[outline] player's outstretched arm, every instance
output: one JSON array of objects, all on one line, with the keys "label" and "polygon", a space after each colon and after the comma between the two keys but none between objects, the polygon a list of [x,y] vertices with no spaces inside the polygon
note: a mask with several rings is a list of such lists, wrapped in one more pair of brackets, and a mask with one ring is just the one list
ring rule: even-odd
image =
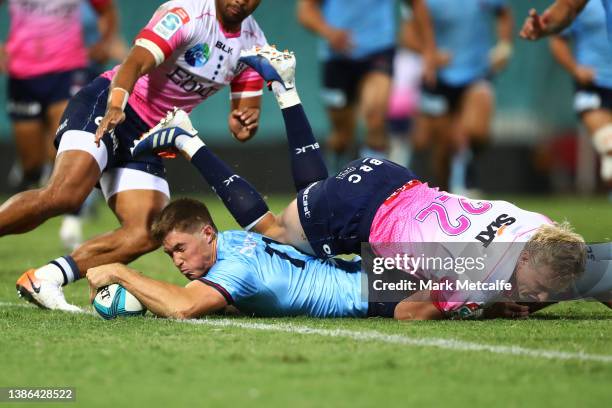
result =
[{"label": "player's outstretched arm", "polygon": [[350,34],[347,30],[343,30],[332,27],[326,21],[321,11],[321,0],[299,0],[297,3],[297,18],[300,24],[307,29],[318,35],[327,41],[332,49],[340,53],[349,53],[353,46]]},{"label": "player's outstretched arm", "polygon": [[156,315],[161,317],[181,319],[195,318],[221,310],[227,305],[226,299],[215,289],[199,281],[192,281],[186,287],[182,287],[150,278],[122,264],[110,264],[90,269],[86,272],[90,287],[90,301],[94,298],[98,288],[114,283],[120,284],[132,294],[149,310]]},{"label": "player's outstretched arm", "polygon": [[111,52],[111,47],[113,42],[117,38],[118,32],[118,15],[116,6],[113,0],[99,7],[96,7],[96,11],[98,15],[98,25],[101,29],[100,38],[97,42],[90,47],[88,51],[90,59],[98,63],[103,64],[107,63],[110,58]]},{"label": "player's outstretched arm", "polygon": [[156,66],[156,60],[152,53],[143,47],[134,46],[125,61],[121,65],[112,82],[109,89],[109,97],[106,112],[96,132],[96,143],[99,145],[103,136],[125,120],[125,115],[124,110],[127,104],[130,94],[133,90],[134,86],[139,78],[147,73]]},{"label": "player's outstretched arm", "polygon": [[445,317],[442,312],[438,309],[430,298],[429,291],[422,291],[414,294],[405,300],[399,303],[395,308],[394,315],[394,319],[399,320],[437,320],[442,319]]},{"label": "player's outstretched arm", "polygon": [[528,16],[525,21],[519,34],[523,38],[529,40],[537,40],[543,37],[559,32],[568,26],[574,20],[577,15],[584,7],[588,0],[556,0],[553,4],[540,15],[539,15],[535,9],[531,9]]},{"label": "player's outstretched arm", "polygon": [[423,57],[424,67],[423,77],[427,84],[434,85],[436,80],[437,62],[437,54],[434,29],[428,9],[425,0],[411,0],[407,2],[412,5],[415,23],[418,29],[420,39],[422,43],[421,48]]}]

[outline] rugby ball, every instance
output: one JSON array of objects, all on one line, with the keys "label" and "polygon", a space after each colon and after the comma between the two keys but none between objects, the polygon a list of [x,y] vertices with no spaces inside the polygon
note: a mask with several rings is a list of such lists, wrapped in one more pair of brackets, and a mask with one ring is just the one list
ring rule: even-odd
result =
[{"label": "rugby ball", "polygon": [[118,317],[141,316],[146,313],[146,309],[139,300],[135,297],[122,286],[118,284],[112,284],[99,289],[93,302],[94,308],[101,317],[107,320],[114,319]]}]

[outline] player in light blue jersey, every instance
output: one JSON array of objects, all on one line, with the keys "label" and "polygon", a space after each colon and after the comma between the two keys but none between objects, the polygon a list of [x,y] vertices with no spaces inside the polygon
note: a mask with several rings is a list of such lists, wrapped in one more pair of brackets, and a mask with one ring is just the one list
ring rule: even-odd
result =
[{"label": "player in light blue jersey", "polygon": [[[386,115],[391,86],[396,39],[397,0],[299,0],[298,5],[298,19],[303,26],[321,37],[319,45],[319,54],[322,64],[323,87],[322,100],[327,110],[331,131],[328,141],[330,165],[336,170],[350,160],[351,150],[357,126],[358,115],[363,118],[366,130],[365,145],[361,152],[362,156],[385,157],[387,148]],[[431,26],[424,0],[405,1],[412,5],[416,22],[422,35],[424,54],[425,75],[430,81],[434,81],[434,64],[433,59],[435,47]]]},{"label": "player in light blue jersey", "polygon": [[[550,44],[552,53],[558,61],[573,77],[576,83],[576,92],[574,102],[575,109],[588,132],[592,136],[594,146],[601,159],[600,175],[605,182],[612,184],[612,53],[606,29],[606,11],[599,1],[590,1],[569,28],[559,35],[552,37]],[[569,43],[573,43],[573,52]]]},{"label": "player in light blue jersey", "polygon": [[438,78],[435,85],[424,83],[421,95],[421,111],[415,132],[415,147],[421,150],[431,144],[434,150],[433,170],[436,185],[448,191],[452,156],[457,155],[458,168],[468,175],[452,185],[452,191],[461,194],[467,189],[479,188],[475,170],[481,155],[488,145],[491,119],[494,113],[494,97],[489,77],[505,68],[512,53],[512,39],[513,17],[506,0],[426,0],[433,24],[440,59],[448,62],[438,70]]},{"label": "player in light blue jersey", "polygon": [[105,285],[111,280],[120,283],[133,294],[150,310],[157,315],[165,317],[186,318],[197,317],[223,309],[226,305],[233,305],[246,315],[261,316],[361,317],[380,315],[392,317],[395,304],[374,304],[370,307],[367,301],[367,289],[362,295],[362,274],[360,261],[323,260],[304,254],[293,247],[276,242],[259,234],[241,231],[218,232],[205,205],[193,199],[178,199],[167,206],[153,224],[152,233],[183,275],[192,281],[184,288],[151,279],[119,264],[93,269],[88,272],[88,278],[94,288]]}]

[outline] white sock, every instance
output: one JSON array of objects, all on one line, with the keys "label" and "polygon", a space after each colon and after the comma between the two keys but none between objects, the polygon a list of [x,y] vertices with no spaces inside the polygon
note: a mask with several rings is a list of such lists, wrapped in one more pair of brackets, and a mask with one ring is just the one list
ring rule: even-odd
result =
[{"label": "white sock", "polygon": [[288,90],[280,83],[276,81],[272,83],[272,89],[279,105],[281,109],[285,109],[302,103],[295,87]]},{"label": "white sock", "polygon": [[177,148],[188,156],[190,160],[201,147],[205,146],[204,142],[200,138],[196,136],[192,137],[184,135],[181,135],[176,138],[175,144]]},{"label": "white sock", "polygon": [[57,283],[59,285],[65,285],[81,278],[78,268],[74,260],[69,256],[65,256],[56,259],[43,266],[35,271],[35,275],[37,278]]},{"label": "white sock", "polygon": [[35,271],[35,276],[39,279],[44,280],[55,283],[59,286],[64,285],[64,277],[62,271],[59,267],[54,264],[48,264],[40,268]]}]

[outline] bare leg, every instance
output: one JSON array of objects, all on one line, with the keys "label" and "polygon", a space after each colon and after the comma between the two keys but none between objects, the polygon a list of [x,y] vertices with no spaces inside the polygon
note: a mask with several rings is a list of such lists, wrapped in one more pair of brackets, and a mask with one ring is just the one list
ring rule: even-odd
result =
[{"label": "bare leg", "polygon": [[465,133],[469,136],[470,141],[482,144],[487,144],[490,134],[490,126],[495,107],[495,97],[488,81],[475,84],[469,88],[465,94],[461,103],[460,114],[460,126]]},{"label": "bare leg", "polygon": [[341,155],[345,154],[351,148],[354,138],[356,124],[355,109],[351,106],[343,108],[332,108],[328,109],[328,115],[331,127],[331,132],[327,142],[328,149],[332,156],[333,162],[327,163],[331,174],[336,172],[346,163],[340,163]]},{"label": "bare leg", "polygon": [[24,181],[28,182],[28,179],[37,178],[31,181],[37,182],[42,168],[46,162],[45,137],[45,129],[43,120],[33,120],[13,121],[13,131],[15,139],[17,152],[24,177]]},{"label": "bare leg", "polygon": [[44,136],[46,136],[45,145],[47,158],[50,163],[54,162],[57,151],[53,143],[55,136],[57,130],[60,125],[60,121],[65,109],[68,104],[67,100],[63,101],[57,102],[49,106],[47,110],[47,124],[48,134]]},{"label": "bare leg", "polygon": [[477,169],[483,153],[489,144],[490,132],[490,125],[494,111],[495,99],[489,82],[483,81],[471,85],[463,95],[459,108],[457,129],[460,133],[456,134],[454,164],[453,170],[458,173],[454,174],[453,183],[455,188],[464,189],[478,189],[480,185]]},{"label": "bare leg", "polygon": [[0,236],[27,232],[35,228],[49,218],[78,209],[87,196],[91,191],[100,177],[100,170],[94,158],[88,153],[77,150],[63,152],[58,156],[53,173],[47,185],[40,189],[30,190],[13,196],[0,207]]},{"label": "bare leg", "polygon": [[128,264],[140,256],[157,248],[157,244],[153,241],[150,235],[150,227],[154,219],[168,203],[168,197],[159,191],[149,190],[131,190],[120,192],[109,199],[109,206],[114,212],[121,224],[120,228],[87,241],[71,254],[83,277],[89,268],[105,264],[118,262]]},{"label": "bare leg", "polygon": [[374,72],[367,75],[362,81],[361,94],[361,109],[367,130],[366,143],[370,148],[379,151],[385,151],[388,146],[386,127],[386,120],[391,89],[391,78],[388,74],[381,72]]}]

